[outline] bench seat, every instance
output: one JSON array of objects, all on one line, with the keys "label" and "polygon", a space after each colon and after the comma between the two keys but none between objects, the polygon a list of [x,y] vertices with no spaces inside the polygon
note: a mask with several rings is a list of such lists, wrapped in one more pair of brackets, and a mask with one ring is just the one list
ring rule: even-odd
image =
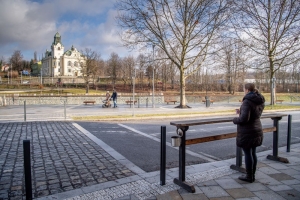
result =
[{"label": "bench seat", "polygon": [[89,100],[91,101],[86,101],[82,102],[86,105],[89,104],[93,104],[94,105],[96,101],[93,101]]},{"label": "bench seat", "polygon": [[[213,104],[214,100],[210,100],[210,103]],[[206,100],[202,100],[202,101],[205,105],[206,101]]]},{"label": "bench seat", "polygon": [[274,102],[279,103],[281,103],[281,105],[284,100],[277,100]]},{"label": "bench seat", "polygon": [[128,100],[124,102],[127,104],[132,104],[132,103],[136,104],[138,102],[136,101],[133,102],[132,100]]}]

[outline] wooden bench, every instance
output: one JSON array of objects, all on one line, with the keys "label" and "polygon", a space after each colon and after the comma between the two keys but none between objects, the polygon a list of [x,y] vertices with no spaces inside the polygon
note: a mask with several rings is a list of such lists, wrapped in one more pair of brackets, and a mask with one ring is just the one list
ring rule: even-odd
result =
[{"label": "wooden bench", "polygon": [[[237,136],[237,132],[227,133],[222,134],[218,135],[213,135],[197,138],[193,138],[187,137],[187,132],[190,126],[194,126],[212,124],[228,122],[232,122],[234,117],[227,116],[229,117],[212,118],[181,121],[170,122],[170,125],[176,126],[177,130],[176,132],[178,136],[174,136],[181,139],[179,146],[179,177],[174,179],[173,182],[183,188],[192,193],[196,192],[195,191],[195,187],[187,182],[185,179],[186,165],[185,167],[186,161],[186,145],[192,145],[207,142],[226,139],[233,138]],[[288,159],[278,156],[278,144],[279,126],[279,122],[285,114],[262,114],[261,119],[270,118],[273,120],[273,126],[264,128],[263,131],[264,133],[269,132],[273,132],[273,155],[268,155],[267,158],[268,159],[285,163],[289,163]],[[236,147],[236,165],[231,165],[230,168],[241,172],[247,172],[242,166],[242,150],[240,147]],[[173,146],[178,146],[175,142]]]},{"label": "wooden bench", "polygon": [[[214,100],[210,100],[210,103],[213,104]],[[205,105],[206,101],[206,100],[202,100],[202,101]]]},{"label": "wooden bench", "polygon": [[[128,100],[124,102],[127,104],[132,104],[133,102],[132,100]],[[135,104],[138,102],[136,101],[134,101],[134,105]]]},{"label": "wooden bench", "polygon": [[94,106],[95,101],[86,101],[82,102],[86,105],[89,104],[93,104]]},{"label": "wooden bench", "polygon": [[284,100],[276,100],[276,103],[281,103],[281,105]]},{"label": "wooden bench", "polygon": [[175,103],[173,104],[177,103],[177,100],[173,98],[166,98],[165,101],[167,104],[171,103]]}]

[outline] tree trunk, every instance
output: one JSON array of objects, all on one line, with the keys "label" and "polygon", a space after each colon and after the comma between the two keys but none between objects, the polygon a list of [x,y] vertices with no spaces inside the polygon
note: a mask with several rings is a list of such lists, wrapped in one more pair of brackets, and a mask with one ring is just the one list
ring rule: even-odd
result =
[{"label": "tree trunk", "polygon": [[180,86],[181,84],[180,91],[180,105],[178,106],[175,107],[177,108],[190,108],[190,107],[186,105],[185,90],[186,86],[185,82],[184,71],[182,67],[180,70]]},{"label": "tree trunk", "polygon": [[86,85],[86,92],[88,95],[89,91],[89,82],[87,82]]}]

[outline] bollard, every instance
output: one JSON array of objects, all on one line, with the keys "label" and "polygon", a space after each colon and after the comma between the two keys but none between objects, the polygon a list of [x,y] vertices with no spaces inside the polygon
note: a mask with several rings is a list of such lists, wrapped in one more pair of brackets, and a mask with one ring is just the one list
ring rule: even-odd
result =
[{"label": "bollard", "polygon": [[140,98],[138,98],[138,108],[140,108]]},{"label": "bollard", "polygon": [[24,102],[24,120],[26,123],[26,99]]},{"label": "bollard", "polygon": [[66,101],[64,101],[64,118],[66,121]]},{"label": "bollard", "polygon": [[166,126],[161,126],[161,149],[160,166],[160,185],[165,185],[166,183]]},{"label": "bollard", "polygon": [[287,152],[290,152],[291,136],[291,127],[292,115],[288,115],[288,123],[287,138]]},{"label": "bollard", "polygon": [[31,164],[30,159],[31,161],[30,150],[30,140],[23,140],[23,145],[24,163],[24,168],[25,180],[25,184],[26,200],[32,200],[32,189],[31,172]]}]

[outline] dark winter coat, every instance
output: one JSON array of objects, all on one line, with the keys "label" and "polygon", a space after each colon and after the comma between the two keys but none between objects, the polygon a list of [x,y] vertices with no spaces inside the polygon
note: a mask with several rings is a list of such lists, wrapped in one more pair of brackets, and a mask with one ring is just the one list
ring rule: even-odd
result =
[{"label": "dark winter coat", "polygon": [[113,100],[113,101],[117,100],[117,92],[114,91],[111,97]]},{"label": "dark winter coat", "polygon": [[239,117],[233,119],[233,123],[238,125],[237,126],[237,133],[236,144],[238,147],[245,148],[256,147],[261,145],[263,140],[263,136],[262,125],[260,119],[260,117],[263,111],[265,104],[264,106],[265,100],[264,98],[260,93],[256,92],[250,92],[244,96],[242,104],[240,108],[240,112]]}]

